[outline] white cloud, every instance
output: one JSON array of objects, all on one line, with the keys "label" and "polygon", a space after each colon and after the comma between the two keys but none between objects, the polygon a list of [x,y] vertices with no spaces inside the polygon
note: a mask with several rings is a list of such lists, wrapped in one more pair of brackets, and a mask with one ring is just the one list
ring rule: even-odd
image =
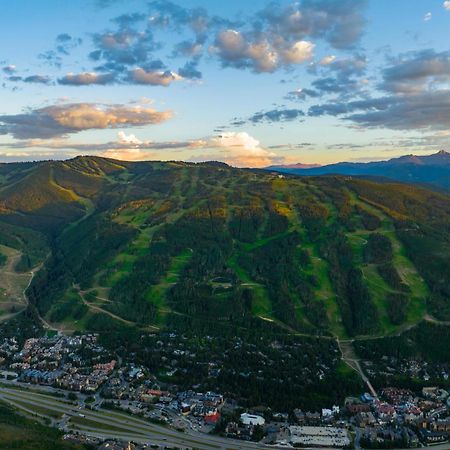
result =
[{"label": "white cloud", "polygon": [[210,48],[210,52],[219,56],[224,64],[239,68],[250,67],[257,72],[272,72],[281,67],[304,63],[312,58],[315,45],[309,41],[301,40],[290,43],[286,41],[280,36],[272,36],[266,35],[250,36],[235,30],[231,29],[220,32],[217,36],[214,45]]},{"label": "white cloud", "polygon": [[[431,12],[427,12],[424,16],[424,19],[422,20],[426,21],[430,21],[432,18],[432,14]],[[449,3],[450,5],[450,2]]]},{"label": "white cloud", "polygon": [[140,140],[133,134],[126,135],[126,133],[122,131],[121,131],[117,133],[119,143],[128,144],[138,145],[142,144],[142,141]]},{"label": "white cloud", "polygon": [[327,66],[331,64],[336,60],[336,56],[334,55],[329,55],[324,57],[320,60],[319,65],[323,66]]},{"label": "white cloud", "polygon": [[448,1],[444,1],[443,4],[443,6],[445,9],[450,11],[450,1],[446,0]]},{"label": "white cloud", "polygon": [[122,149],[110,149],[100,153],[100,156],[117,160],[128,161],[142,161],[147,160],[156,159],[155,153],[136,148],[124,148]]},{"label": "white cloud", "polygon": [[49,158],[57,159],[75,156],[79,154],[88,155],[94,154],[114,159],[130,161],[175,159],[170,153],[191,150],[197,152],[188,159],[192,161],[221,161],[236,167],[263,167],[288,161],[293,162],[287,158],[281,157],[269,149],[263,147],[257,139],[245,132],[226,132],[216,136],[182,141],[157,141],[141,140],[134,134],[128,134],[123,131],[118,131],[116,140],[102,143],[76,142],[64,138],[50,139],[29,139],[7,144],[0,143],[0,157],[14,159],[14,155],[19,159],[28,155],[45,155]]},{"label": "white cloud", "polygon": [[313,53],[315,45],[311,42],[307,41],[296,41],[293,45],[282,52],[283,58],[286,64],[299,64],[309,60],[313,57]]},{"label": "white cloud", "polygon": [[129,75],[131,81],[140,84],[150,85],[157,86],[161,86],[168,87],[172,82],[181,80],[184,78],[176,73],[168,71],[165,72],[161,71],[147,71],[142,68],[138,68],[131,70]]},{"label": "white cloud", "polygon": [[210,139],[206,146],[217,151],[207,155],[201,155],[195,158],[197,160],[217,160],[225,162],[233,166],[242,167],[262,167],[270,165],[275,161],[279,161],[279,157],[274,153],[262,147],[260,142],[246,132],[227,132]]}]

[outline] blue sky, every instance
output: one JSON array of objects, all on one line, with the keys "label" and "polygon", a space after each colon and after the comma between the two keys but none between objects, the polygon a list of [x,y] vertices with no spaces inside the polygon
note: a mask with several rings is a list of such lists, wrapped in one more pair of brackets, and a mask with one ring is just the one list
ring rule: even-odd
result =
[{"label": "blue sky", "polygon": [[283,163],[327,163],[345,160],[360,161],[385,159],[407,153],[426,154],[450,147],[450,50],[447,37],[450,24],[450,3],[439,0],[360,0],[240,1],[196,0],[170,1],[80,0],[76,2],[17,0],[3,4],[0,19],[0,82],[2,97],[0,108],[0,161],[68,158],[80,154],[93,154],[122,159],[202,160],[215,158],[237,166],[260,166]]}]

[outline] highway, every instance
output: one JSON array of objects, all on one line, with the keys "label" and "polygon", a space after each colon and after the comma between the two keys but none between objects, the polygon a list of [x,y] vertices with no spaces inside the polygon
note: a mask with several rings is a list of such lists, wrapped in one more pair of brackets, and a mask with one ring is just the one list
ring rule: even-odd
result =
[{"label": "highway", "polygon": [[[0,388],[0,399],[9,403],[28,416],[35,416],[50,420],[51,425],[67,432],[80,432],[87,435],[104,439],[118,439],[162,446],[175,446],[184,450],[193,448],[201,450],[250,450],[279,448],[256,443],[224,438],[207,434],[191,429],[181,432],[169,427],[151,423],[137,416],[118,411],[98,408],[90,409],[86,407],[83,399],[77,402],[71,402],[64,398],[60,398],[50,394],[55,392],[52,388],[44,387],[38,390],[15,386],[7,387],[3,384]],[[431,446],[435,450],[450,450],[450,443],[446,443]],[[331,450],[323,448],[319,450]]]},{"label": "highway", "polygon": [[52,425],[67,431],[79,431],[85,434],[102,438],[116,438],[143,443],[150,443],[165,446],[176,446],[182,448],[197,448],[203,450],[211,449],[248,450],[274,448],[261,444],[229,439],[201,433],[194,430],[189,430],[183,433],[170,428],[150,423],[137,417],[120,412],[101,409],[92,411],[81,404],[73,404],[64,399],[33,391],[28,391],[7,387],[0,387],[0,398],[14,406],[18,409],[29,415],[33,413],[42,418],[46,417],[50,420]]}]

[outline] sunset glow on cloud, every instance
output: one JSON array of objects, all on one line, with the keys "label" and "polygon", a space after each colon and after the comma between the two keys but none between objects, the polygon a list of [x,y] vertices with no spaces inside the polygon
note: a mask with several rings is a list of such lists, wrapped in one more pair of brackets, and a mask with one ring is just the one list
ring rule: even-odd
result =
[{"label": "sunset glow on cloud", "polygon": [[[191,160],[214,159],[238,166],[260,167],[277,162],[325,162],[380,159],[401,154],[407,146],[409,152],[429,153],[450,147],[449,141],[438,134],[450,130],[450,48],[440,37],[450,22],[450,2],[430,1],[425,9],[420,0],[409,1],[407,10],[386,0],[305,0],[301,2],[282,0],[272,3],[262,0],[246,4],[233,0],[226,3],[199,1],[103,2],[86,0],[83,8],[60,4],[54,0],[41,1],[39,8],[27,8],[22,0],[4,6],[0,22],[3,41],[15,41],[0,52],[0,76],[3,98],[0,114],[0,160],[66,158],[79,152],[136,160],[153,158]],[[30,23],[29,33],[37,37],[31,41],[15,34],[15,30]],[[39,21],[45,19],[47,27],[38,31]],[[152,103],[142,103],[141,98],[152,98]]]}]

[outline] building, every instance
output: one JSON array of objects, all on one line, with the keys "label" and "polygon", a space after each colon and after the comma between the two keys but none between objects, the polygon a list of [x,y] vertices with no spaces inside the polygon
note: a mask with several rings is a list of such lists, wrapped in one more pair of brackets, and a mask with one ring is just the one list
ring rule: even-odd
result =
[{"label": "building", "polygon": [[219,412],[217,410],[215,413],[209,414],[204,417],[204,420],[205,424],[211,425],[215,425],[219,422],[220,418],[221,417]]},{"label": "building", "polygon": [[265,424],[265,420],[263,417],[246,413],[242,413],[240,417],[241,422],[245,425],[259,425],[261,426]]}]

